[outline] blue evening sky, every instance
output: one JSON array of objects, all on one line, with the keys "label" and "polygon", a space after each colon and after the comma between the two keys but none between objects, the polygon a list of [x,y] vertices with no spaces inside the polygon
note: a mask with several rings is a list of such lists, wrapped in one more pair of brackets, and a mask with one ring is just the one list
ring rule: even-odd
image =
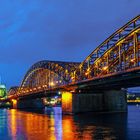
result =
[{"label": "blue evening sky", "polygon": [[38,61],[46,59],[47,60],[77,61],[82,61],[88,55],[103,41],[116,30],[127,22],[131,19],[140,14],[140,0],[1,0],[0,3],[0,74],[2,78],[2,82],[6,84],[8,88],[12,86],[19,85],[24,76],[26,72],[32,64]]}]

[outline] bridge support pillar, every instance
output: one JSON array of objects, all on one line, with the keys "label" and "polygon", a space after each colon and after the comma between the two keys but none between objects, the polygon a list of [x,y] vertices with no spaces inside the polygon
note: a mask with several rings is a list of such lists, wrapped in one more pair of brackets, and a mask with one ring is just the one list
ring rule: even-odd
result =
[{"label": "bridge support pillar", "polygon": [[45,107],[42,99],[23,99],[25,100],[21,99],[19,101],[18,99],[16,105],[13,105],[13,108],[20,109],[40,109]]},{"label": "bridge support pillar", "polygon": [[16,99],[12,99],[11,101],[12,105],[12,108],[17,109],[17,100]]},{"label": "bridge support pillar", "polygon": [[120,90],[111,90],[107,91],[103,91],[95,93],[90,91],[89,93],[87,90],[87,93],[77,93],[63,92],[62,95],[62,110],[63,114],[73,114],[85,112],[127,112],[127,104],[126,91]]},{"label": "bridge support pillar", "polygon": [[85,112],[90,112],[92,111],[97,112],[102,111],[103,107],[102,96],[103,98],[102,94],[83,94],[79,93],[77,94],[68,92],[64,92],[63,94],[62,92],[62,110],[63,114],[73,114]]},{"label": "bridge support pillar", "polygon": [[104,95],[103,93],[104,99],[103,97],[104,111],[107,112],[127,112],[127,100],[126,91],[124,90],[111,90],[107,91],[104,91]]}]

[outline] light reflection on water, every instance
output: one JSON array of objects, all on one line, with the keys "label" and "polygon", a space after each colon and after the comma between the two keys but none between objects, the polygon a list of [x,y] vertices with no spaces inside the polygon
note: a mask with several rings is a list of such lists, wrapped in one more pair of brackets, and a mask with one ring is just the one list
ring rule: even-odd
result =
[{"label": "light reflection on water", "polygon": [[116,140],[114,139],[123,140],[134,140],[132,139],[139,140],[140,138],[140,107],[133,106],[129,106],[128,108],[129,112],[128,113],[112,114],[83,114],[72,116],[62,116],[60,107],[49,108],[41,111],[37,113],[33,112],[27,112],[11,109],[12,110],[1,109],[0,112],[0,140]]}]

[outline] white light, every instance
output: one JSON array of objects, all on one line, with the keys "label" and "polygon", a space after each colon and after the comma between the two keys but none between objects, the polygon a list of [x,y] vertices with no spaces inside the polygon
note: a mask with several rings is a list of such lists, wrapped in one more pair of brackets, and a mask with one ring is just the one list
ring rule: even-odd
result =
[{"label": "white light", "polygon": [[5,89],[6,88],[5,85],[0,85],[0,88],[4,88]]}]

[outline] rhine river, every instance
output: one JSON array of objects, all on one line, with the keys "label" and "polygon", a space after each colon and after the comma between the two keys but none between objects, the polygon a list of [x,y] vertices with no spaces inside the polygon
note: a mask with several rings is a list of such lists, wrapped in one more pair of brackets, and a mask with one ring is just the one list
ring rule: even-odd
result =
[{"label": "rhine river", "polygon": [[59,107],[55,107],[51,109],[46,109],[43,111],[36,113],[31,112],[27,112],[11,109],[0,109],[0,140],[117,140],[140,140],[140,106],[136,106],[132,105],[133,106],[128,106],[128,113],[100,114],[91,114],[91,113],[72,116],[66,116],[61,114],[61,108]]}]

